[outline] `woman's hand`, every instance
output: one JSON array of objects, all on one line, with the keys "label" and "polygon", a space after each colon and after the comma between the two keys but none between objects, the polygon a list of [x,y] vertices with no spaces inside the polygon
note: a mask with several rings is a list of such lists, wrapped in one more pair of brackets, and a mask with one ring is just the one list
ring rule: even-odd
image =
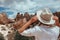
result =
[{"label": "woman's hand", "polygon": [[37,21],[37,19],[38,21],[37,16],[33,16],[31,19],[32,24],[33,23]]},{"label": "woman's hand", "polygon": [[59,20],[57,16],[53,16],[53,20],[58,21]]},{"label": "woman's hand", "polygon": [[60,28],[60,25],[59,20],[57,16],[53,16],[53,20],[55,20],[55,25],[59,26]]}]

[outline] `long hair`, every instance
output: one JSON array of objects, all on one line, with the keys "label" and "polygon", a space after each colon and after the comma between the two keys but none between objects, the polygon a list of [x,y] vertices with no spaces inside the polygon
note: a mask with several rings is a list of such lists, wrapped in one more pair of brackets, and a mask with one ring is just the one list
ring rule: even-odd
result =
[{"label": "long hair", "polygon": [[60,12],[56,12],[52,14],[56,16],[59,18],[59,24],[60,22]]}]

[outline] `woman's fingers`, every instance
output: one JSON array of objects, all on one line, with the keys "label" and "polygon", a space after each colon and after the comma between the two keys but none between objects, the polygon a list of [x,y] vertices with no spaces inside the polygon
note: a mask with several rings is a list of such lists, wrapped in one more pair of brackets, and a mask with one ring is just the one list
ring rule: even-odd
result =
[{"label": "woman's fingers", "polygon": [[33,22],[37,21],[37,17],[35,16],[34,15],[31,19],[32,23]]},{"label": "woman's fingers", "polygon": [[57,21],[58,20],[59,20],[57,16],[53,16],[53,20]]}]

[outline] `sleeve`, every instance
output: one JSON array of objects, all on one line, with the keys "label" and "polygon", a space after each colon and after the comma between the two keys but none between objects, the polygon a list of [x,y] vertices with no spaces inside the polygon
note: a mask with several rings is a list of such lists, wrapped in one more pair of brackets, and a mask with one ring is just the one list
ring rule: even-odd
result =
[{"label": "sleeve", "polygon": [[38,30],[38,28],[34,27],[35,28],[31,28],[26,30],[21,33],[21,35],[28,36],[35,36]]}]

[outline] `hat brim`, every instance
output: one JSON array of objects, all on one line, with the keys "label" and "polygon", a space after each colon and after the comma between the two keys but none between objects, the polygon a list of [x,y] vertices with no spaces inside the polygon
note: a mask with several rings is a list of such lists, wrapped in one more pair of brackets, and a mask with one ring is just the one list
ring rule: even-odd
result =
[{"label": "hat brim", "polygon": [[40,16],[42,12],[43,11],[39,11],[38,10],[37,15],[38,20],[44,24],[54,24],[55,22],[55,20],[53,20],[53,16],[52,16],[50,21],[49,22],[47,21],[44,22]]}]

